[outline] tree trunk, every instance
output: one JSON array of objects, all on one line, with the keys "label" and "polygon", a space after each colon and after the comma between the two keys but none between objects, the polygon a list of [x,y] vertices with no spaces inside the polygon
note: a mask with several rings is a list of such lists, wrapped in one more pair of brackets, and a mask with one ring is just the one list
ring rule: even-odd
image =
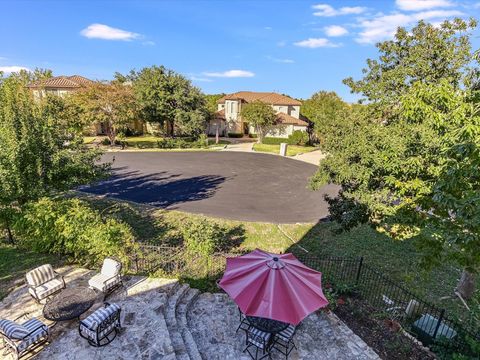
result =
[{"label": "tree trunk", "polygon": [[215,143],[218,144],[219,142],[219,127],[217,124],[216,129],[216,136]]},{"label": "tree trunk", "polygon": [[462,297],[462,298],[467,300],[471,298],[473,295],[475,291],[475,275],[467,270],[463,270],[461,277],[458,282],[455,291],[459,293]]},{"label": "tree trunk", "polygon": [[9,243],[13,245],[14,243],[15,245],[15,241],[9,225],[8,224],[6,228],[7,232],[7,238]]}]

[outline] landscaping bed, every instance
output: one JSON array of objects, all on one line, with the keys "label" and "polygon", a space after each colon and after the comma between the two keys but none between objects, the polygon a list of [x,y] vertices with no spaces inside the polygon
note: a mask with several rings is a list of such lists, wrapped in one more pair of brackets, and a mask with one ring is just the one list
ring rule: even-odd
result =
[{"label": "landscaping bed", "polygon": [[345,299],[341,298],[337,299],[337,305],[334,311],[337,316],[347,324],[349,328],[365,341],[382,359],[395,360],[425,360],[436,359],[433,354],[402,333],[401,327],[397,323],[387,319],[380,314],[376,314],[376,310],[361,300],[354,297],[349,297]]}]

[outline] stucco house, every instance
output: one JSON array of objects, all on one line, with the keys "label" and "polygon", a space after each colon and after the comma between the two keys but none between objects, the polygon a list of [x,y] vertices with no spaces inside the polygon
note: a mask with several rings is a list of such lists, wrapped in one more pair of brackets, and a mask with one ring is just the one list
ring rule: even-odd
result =
[{"label": "stucco house", "polygon": [[[74,75],[70,76],[57,76],[38,81],[27,86],[31,89],[35,99],[40,99],[48,94],[60,96],[64,97],[81,89],[93,84],[94,81],[79,75]],[[100,122],[93,125],[85,131],[88,135],[105,135],[105,124]],[[136,120],[127,126],[134,132],[139,133],[143,133],[144,129],[143,122]]]},{"label": "stucco house", "polygon": [[73,75],[71,76],[61,76],[53,77],[33,83],[28,86],[32,91],[35,98],[41,98],[49,94],[64,96],[70,93],[77,91],[81,88],[83,88],[93,83],[93,81],[79,75]]},{"label": "stucco house", "polygon": [[288,138],[295,130],[307,131],[308,123],[300,114],[300,110],[301,102],[288,96],[272,92],[260,92],[240,91],[223,97],[217,101],[218,110],[215,115],[215,118],[210,121],[207,131],[209,135],[216,135],[217,127],[220,135],[234,134],[255,135],[255,128],[242,120],[240,113],[243,105],[255,101],[261,101],[271,105],[276,112],[278,117],[277,119],[278,123],[268,132],[267,136],[272,137]]}]

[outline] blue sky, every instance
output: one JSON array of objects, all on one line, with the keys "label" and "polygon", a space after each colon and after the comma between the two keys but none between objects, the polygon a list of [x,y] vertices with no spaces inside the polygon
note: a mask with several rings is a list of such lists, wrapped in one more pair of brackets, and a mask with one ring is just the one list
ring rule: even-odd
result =
[{"label": "blue sky", "polygon": [[[410,26],[421,18],[434,23],[457,16],[464,18],[480,16],[480,2],[456,0],[320,1],[277,1],[271,0],[223,1],[22,1],[0,1],[3,16],[0,25],[0,71],[13,71],[19,68],[51,68],[56,76],[78,74],[94,79],[111,79],[115,70],[123,73],[151,65],[163,65],[187,76],[206,93],[233,92],[242,90],[263,91],[276,91],[300,98],[306,98],[316,91],[323,90],[335,91],[348,102],[356,99],[341,82],[347,76],[359,78],[366,59],[377,55],[374,43],[391,37],[397,26]],[[473,38],[474,48],[480,47],[477,30]]]}]

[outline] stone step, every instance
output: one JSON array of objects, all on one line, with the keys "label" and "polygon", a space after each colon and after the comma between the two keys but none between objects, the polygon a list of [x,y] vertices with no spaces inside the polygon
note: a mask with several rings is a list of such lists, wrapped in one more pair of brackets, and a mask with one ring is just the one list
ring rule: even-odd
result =
[{"label": "stone step", "polygon": [[189,309],[200,292],[198,289],[189,289],[184,295],[179,303],[177,307],[177,314],[176,316],[178,325],[181,329],[182,336],[191,360],[203,360],[198,349],[195,341],[191,333],[188,325],[187,314]]},{"label": "stone step", "polygon": [[165,310],[165,318],[168,329],[172,343],[177,359],[182,360],[190,360],[190,356],[188,354],[187,349],[185,344],[181,333],[181,329],[177,321],[176,316],[176,312],[177,306],[180,301],[184,295],[190,288],[188,284],[182,284],[176,288],[176,291],[169,296]]}]

